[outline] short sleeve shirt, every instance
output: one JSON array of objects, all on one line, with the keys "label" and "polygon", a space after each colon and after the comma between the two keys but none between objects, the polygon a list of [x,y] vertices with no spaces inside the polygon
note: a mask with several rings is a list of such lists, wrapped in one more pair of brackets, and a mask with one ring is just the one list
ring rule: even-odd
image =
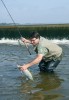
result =
[{"label": "short sleeve shirt", "polygon": [[38,45],[34,47],[35,52],[38,54],[43,54],[41,55],[46,56],[48,52],[48,49],[45,47],[40,43],[39,45],[38,43]]},{"label": "short sleeve shirt", "polygon": [[42,46],[43,45],[38,45],[37,50],[38,50],[38,54],[43,54],[43,56],[47,56],[46,55],[48,52],[47,48]]}]

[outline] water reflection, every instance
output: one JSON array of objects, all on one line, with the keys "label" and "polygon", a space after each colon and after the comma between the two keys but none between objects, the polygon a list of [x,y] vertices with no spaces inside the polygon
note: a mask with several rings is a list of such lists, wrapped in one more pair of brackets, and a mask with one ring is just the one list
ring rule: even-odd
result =
[{"label": "water reflection", "polygon": [[57,74],[55,73],[47,74],[49,73],[40,73],[36,76],[35,77],[34,82],[28,81],[22,82],[21,86],[20,87],[20,91],[22,94],[26,94],[27,97],[28,95],[28,100],[47,100],[54,99],[62,97],[62,95],[57,93],[56,90],[59,91],[59,88],[61,84],[62,80],[60,79],[59,78]]},{"label": "water reflection", "polygon": [[41,83],[37,84],[37,86],[35,87],[43,88],[44,91],[48,91],[52,89],[58,88],[59,87],[61,83],[61,79],[59,79],[58,75],[55,73],[40,73],[41,79],[42,80]]}]

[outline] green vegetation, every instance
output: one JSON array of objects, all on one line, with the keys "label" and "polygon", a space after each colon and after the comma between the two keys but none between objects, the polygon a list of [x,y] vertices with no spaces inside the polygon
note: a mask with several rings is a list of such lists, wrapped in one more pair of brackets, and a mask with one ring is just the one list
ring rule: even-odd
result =
[{"label": "green vegetation", "polygon": [[14,25],[10,26],[0,26],[0,39],[4,37],[4,38],[8,38],[13,39],[20,38],[20,36],[18,30],[19,30],[23,37],[28,37],[29,39],[30,32],[35,31],[39,32],[40,34],[41,35],[48,38],[52,39],[53,38],[57,38],[61,39],[65,38],[69,39],[69,24],[56,24],[58,25],[54,24],[53,25],[51,24],[49,25],[22,25],[12,26]]}]

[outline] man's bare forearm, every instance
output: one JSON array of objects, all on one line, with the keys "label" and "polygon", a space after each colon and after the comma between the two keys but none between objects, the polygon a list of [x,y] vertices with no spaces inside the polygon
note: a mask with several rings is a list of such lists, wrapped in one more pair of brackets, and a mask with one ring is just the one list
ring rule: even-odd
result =
[{"label": "man's bare forearm", "polygon": [[41,54],[42,55],[38,56],[32,61],[27,64],[28,67],[32,66],[39,63],[42,59],[43,55]]}]

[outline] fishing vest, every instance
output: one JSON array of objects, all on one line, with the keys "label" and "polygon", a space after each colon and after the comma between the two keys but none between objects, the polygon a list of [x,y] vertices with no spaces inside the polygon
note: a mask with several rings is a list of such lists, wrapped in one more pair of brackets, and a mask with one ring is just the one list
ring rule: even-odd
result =
[{"label": "fishing vest", "polygon": [[47,51],[48,49],[48,53],[43,56],[43,60],[48,61],[52,59],[54,60],[59,59],[59,58],[62,53],[62,48],[56,44],[51,42],[51,41],[42,37],[40,37],[40,39],[39,44],[34,47],[35,52],[38,54],[38,50],[39,46],[42,46],[46,48]]}]

